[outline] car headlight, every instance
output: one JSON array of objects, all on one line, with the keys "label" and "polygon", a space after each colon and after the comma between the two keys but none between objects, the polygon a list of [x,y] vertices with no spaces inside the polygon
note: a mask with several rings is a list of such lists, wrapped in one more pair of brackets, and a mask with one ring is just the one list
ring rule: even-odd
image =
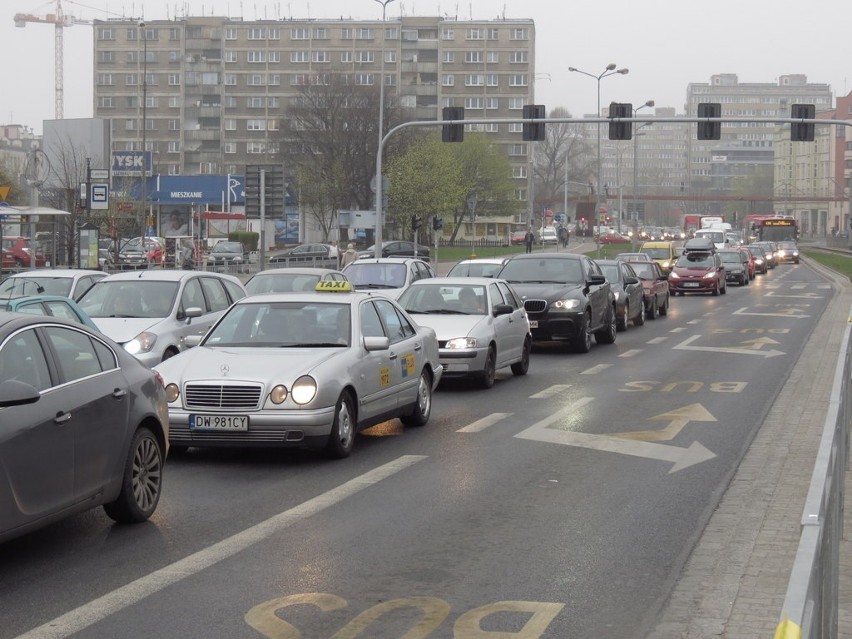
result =
[{"label": "car headlight", "polygon": [[796,251],[793,251],[793,255],[794,257],[799,255],[799,253],[796,249]]},{"label": "car headlight", "polygon": [[579,308],[581,304],[581,301],[576,299],[567,299],[565,300],[558,300],[553,304],[554,308],[558,309],[567,310],[574,310]]},{"label": "car headlight", "polygon": [[155,333],[145,332],[141,333],[124,345],[124,349],[129,353],[134,355],[138,353],[146,353],[151,351],[156,341],[157,337]]},{"label": "car headlight", "polygon": [[177,401],[180,396],[180,391],[178,385],[173,383],[169,383],[165,388],[166,396],[168,402],[171,403]]},{"label": "car headlight", "polygon": [[315,397],[317,390],[316,380],[309,376],[303,376],[296,380],[293,385],[291,392],[291,396],[294,402],[301,405],[309,403]]},{"label": "car headlight", "polygon": [[673,269],[669,276],[672,279],[679,279],[680,277],[680,275],[676,272]]},{"label": "car headlight", "polygon": [[662,267],[667,269],[671,267],[671,265],[669,261],[665,261],[662,263]]},{"label": "car headlight", "polygon": [[763,264],[763,261],[765,261],[761,258],[756,258],[755,261],[756,264],[759,265]]},{"label": "car headlight", "polygon": [[715,278],[716,274],[716,273],[711,271],[711,272],[706,273],[703,277],[703,279],[711,279]]},{"label": "car headlight", "polygon": [[270,391],[269,398],[272,403],[277,405],[282,403],[286,400],[288,393],[286,386],[282,385],[277,385]]},{"label": "car headlight", "polygon": [[457,350],[462,349],[476,348],[477,344],[476,338],[470,337],[460,337],[447,340],[446,345],[446,349],[453,349]]}]

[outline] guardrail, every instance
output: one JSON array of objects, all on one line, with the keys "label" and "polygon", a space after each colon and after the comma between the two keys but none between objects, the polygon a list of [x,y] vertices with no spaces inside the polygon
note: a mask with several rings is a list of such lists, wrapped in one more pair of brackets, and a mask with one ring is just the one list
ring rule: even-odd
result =
[{"label": "guardrail", "polygon": [[816,460],[801,520],[801,535],[788,584],[780,619],[775,635],[775,639],[833,639],[837,637],[839,596],[839,565],[840,545],[843,535],[843,513],[845,489],[845,475],[849,462],[849,426],[852,415],[852,402],[849,397],[852,390],[852,354],[850,350],[850,335],[852,324],[848,322],[842,341]]}]

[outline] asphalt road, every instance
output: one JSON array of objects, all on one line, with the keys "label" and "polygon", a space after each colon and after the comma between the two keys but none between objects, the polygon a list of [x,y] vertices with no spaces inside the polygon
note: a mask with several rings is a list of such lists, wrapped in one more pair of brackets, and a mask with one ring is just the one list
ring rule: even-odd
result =
[{"label": "asphalt road", "polygon": [[595,345],[588,355],[573,354],[556,344],[537,345],[526,378],[502,370],[493,389],[443,388],[436,394],[433,416],[426,428],[404,430],[395,420],[361,434],[350,459],[333,462],[306,451],[192,451],[168,464],[164,497],[151,523],[118,528],[98,509],[0,546],[0,636],[158,637],[350,637],[550,637],[639,638],[650,629],[697,539],[833,292],[817,273],[802,265],[782,265],[746,287],[730,286],[726,296],[673,297],[669,315],[620,333],[614,346]]}]

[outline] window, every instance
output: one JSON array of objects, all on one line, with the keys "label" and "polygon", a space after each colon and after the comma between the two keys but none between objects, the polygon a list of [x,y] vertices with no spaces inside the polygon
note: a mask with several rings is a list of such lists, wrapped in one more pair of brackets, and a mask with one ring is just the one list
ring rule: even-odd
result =
[{"label": "window", "polygon": [[237,130],[237,120],[234,118],[226,118],[224,121],[224,129],[227,131],[233,131]]},{"label": "window", "polygon": [[312,51],[312,61],[315,63],[330,63],[330,58],[329,53],[326,51]]},{"label": "window", "polygon": [[446,74],[442,76],[442,86],[449,87],[455,86],[454,85],[454,75],[450,74]]},{"label": "window", "polygon": [[441,32],[441,39],[446,41],[449,40],[451,41],[454,40],[454,30],[450,28],[443,28]]},{"label": "window", "polygon": [[223,143],[223,153],[230,154],[235,154],[237,150],[237,146],[235,142],[227,142]]},{"label": "window", "polygon": [[100,51],[98,57],[98,63],[110,64],[115,62],[115,52],[111,51]]},{"label": "window", "polygon": [[320,27],[314,29],[314,33],[313,38],[316,40],[324,40],[329,39],[328,32],[326,28],[318,28]]},{"label": "window", "polygon": [[101,96],[99,99],[99,107],[108,109],[114,107],[113,102],[113,98],[110,96]]},{"label": "window", "polygon": [[246,154],[260,154],[265,153],[265,143],[261,142],[248,142],[246,146]]},{"label": "window", "polygon": [[516,189],[515,192],[515,196],[518,201],[527,201],[527,189],[523,188],[524,189]]},{"label": "window", "polygon": [[221,281],[210,277],[201,277],[201,283],[211,312],[223,311],[229,307],[231,303]]},{"label": "window", "polygon": [[471,97],[465,99],[465,109],[483,109],[483,99],[480,97]]},{"label": "window", "polygon": [[356,54],[356,63],[374,63],[374,51],[357,51]]},{"label": "window", "polygon": [[481,74],[469,74],[465,76],[465,86],[483,86],[485,76]]},{"label": "window", "polygon": [[518,86],[528,86],[528,74],[516,74],[510,76],[509,82],[509,86],[515,87]]},{"label": "window", "polygon": [[178,119],[169,119],[168,122],[168,130],[173,131],[179,131],[180,129],[180,120]]},{"label": "window", "polygon": [[181,55],[179,51],[169,51],[168,59],[170,64],[179,63],[181,62]]},{"label": "window", "polygon": [[237,108],[238,104],[237,96],[225,96],[225,108]]},{"label": "window", "polygon": [[271,96],[267,97],[267,106],[270,108],[278,108],[280,105],[280,98],[277,96]]},{"label": "window", "polygon": [[398,37],[398,32],[397,28],[393,27],[386,27],[384,37],[385,40],[396,40]]},{"label": "window", "polygon": [[353,55],[351,51],[343,51],[345,52],[341,52],[341,56],[340,57],[341,63],[352,63],[353,59]]},{"label": "window", "polygon": [[111,41],[115,39],[114,31],[110,28],[100,28],[98,31],[98,40],[104,40]]},{"label": "window", "polygon": [[355,39],[362,40],[372,40],[373,38],[372,29],[368,28],[357,28],[355,31]]},{"label": "window", "polygon": [[134,119],[127,119],[125,122],[125,130],[128,131],[135,131],[137,128],[137,121]]},{"label": "window", "polygon": [[341,40],[350,40],[354,38],[354,33],[353,29],[347,27],[341,28]]},{"label": "window", "polygon": [[499,77],[498,74],[486,74],[485,78],[486,80],[486,86],[498,86]]},{"label": "window", "polygon": [[444,51],[443,60],[444,63],[454,63],[454,52],[452,51]]},{"label": "window", "polygon": [[265,104],[265,99],[261,96],[252,96],[247,98],[247,108],[264,108]]},{"label": "window", "polygon": [[227,63],[234,63],[238,62],[238,55],[236,51],[229,50],[224,52],[224,61]]},{"label": "window", "polygon": [[365,86],[374,84],[374,78],[373,74],[356,74],[354,80],[355,78],[355,84]]},{"label": "window", "polygon": [[[64,382],[71,382],[101,373],[102,369],[100,360],[90,337],[83,333],[70,329],[55,327],[47,327],[43,330],[58,356]],[[113,356],[108,364],[110,369],[115,368],[115,360]]]},{"label": "window", "polygon": [[179,86],[180,84],[180,74],[168,74],[168,82],[169,86]]},{"label": "window", "polygon": [[511,64],[519,64],[528,62],[528,51],[512,51],[510,53],[509,60]]},{"label": "window", "polygon": [[247,36],[249,40],[262,40],[266,38],[266,29],[259,27],[253,27],[248,29],[248,33]]},{"label": "window", "polygon": [[280,51],[268,51],[268,63],[279,63],[281,60],[281,56]]},{"label": "window", "polygon": [[246,77],[246,82],[248,86],[265,86],[266,82],[265,75],[261,74],[251,74]]},{"label": "window", "polygon": [[466,51],[465,54],[465,63],[482,63],[483,59],[483,51]]},{"label": "window", "polygon": [[528,40],[528,32],[526,28],[515,28],[510,30],[510,40]]},{"label": "window", "polygon": [[201,279],[196,277],[187,281],[181,294],[179,313],[185,313],[187,309],[196,307],[201,309],[203,314],[208,313],[207,308],[199,279]]},{"label": "window", "polygon": [[471,28],[466,29],[465,40],[483,40],[483,30],[480,28]]},{"label": "window", "polygon": [[261,131],[265,130],[265,120],[259,119],[248,119],[246,129],[249,131]]},{"label": "window", "polygon": [[386,50],[384,54],[384,58],[386,63],[397,63],[397,52],[395,51]]},{"label": "window", "polygon": [[495,51],[488,51],[486,55],[486,63],[497,64],[499,63],[499,52]]},{"label": "window", "polygon": [[126,51],[126,63],[131,64],[136,64],[141,58],[141,54],[137,55],[139,53],[136,51]]},{"label": "window", "polygon": [[113,79],[112,74],[106,73],[99,73],[97,76],[97,82],[98,86],[113,86]]},{"label": "window", "polygon": [[527,178],[527,166],[513,166],[512,169],[512,175],[511,173],[512,178],[525,179]]},{"label": "window", "polygon": [[[247,63],[265,63],[266,59],[265,52],[261,50],[251,50],[247,52]],[[292,54],[291,55],[291,62],[292,60]]]},{"label": "window", "polygon": [[268,31],[268,40],[280,40],[281,36],[280,33],[280,29],[276,27],[270,27]]},{"label": "window", "polygon": [[169,31],[169,40],[172,41],[180,41],[180,39],[181,33],[179,28],[170,28]]},{"label": "window", "polygon": [[309,51],[290,51],[290,63],[305,63],[309,62]]},{"label": "window", "polygon": [[485,108],[490,110],[499,109],[499,102],[498,98],[493,97],[489,97],[485,99]]},{"label": "window", "polygon": [[175,154],[180,153],[180,141],[168,141],[167,152],[171,154]]},{"label": "window", "polygon": [[490,40],[498,40],[499,38],[499,30],[496,28],[489,28],[487,31],[487,39]]},{"label": "window", "polygon": [[513,156],[527,156],[527,144],[509,144],[508,147],[508,155]]},{"label": "window", "polygon": [[509,100],[509,110],[522,110],[525,103],[525,98],[521,97],[510,97]]},{"label": "window", "polygon": [[509,124],[509,132],[512,133],[519,133],[523,131],[523,124],[521,123],[513,123]]},{"label": "window", "polygon": [[225,27],[224,34],[225,40],[238,40],[238,29],[234,27]]},{"label": "window", "polygon": [[50,388],[51,384],[47,364],[34,330],[27,330],[19,333],[9,340],[0,351],[0,379],[21,381],[34,387],[40,392]]},{"label": "window", "polygon": [[290,31],[290,36],[291,40],[307,40],[311,38],[311,29],[302,27],[303,28],[292,28]]},{"label": "window", "polygon": [[226,73],[224,76],[224,84],[227,86],[236,86],[238,82],[238,78],[237,74],[232,74]]},{"label": "window", "polygon": [[179,108],[180,106],[180,97],[178,96],[169,96],[168,100],[168,104],[169,108]]},{"label": "window", "polygon": [[307,76],[304,74],[291,74],[290,79],[290,86],[298,86],[307,85]]}]

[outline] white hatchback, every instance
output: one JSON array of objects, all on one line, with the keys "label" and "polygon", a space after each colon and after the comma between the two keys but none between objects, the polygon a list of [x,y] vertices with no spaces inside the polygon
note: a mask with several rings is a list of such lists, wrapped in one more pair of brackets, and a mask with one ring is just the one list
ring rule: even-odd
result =
[{"label": "white hatchback", "polygon": [[558,235],[556,229],[553,227],[543,227],[540,232],[540,240],[542,244],[558,244]]}]

